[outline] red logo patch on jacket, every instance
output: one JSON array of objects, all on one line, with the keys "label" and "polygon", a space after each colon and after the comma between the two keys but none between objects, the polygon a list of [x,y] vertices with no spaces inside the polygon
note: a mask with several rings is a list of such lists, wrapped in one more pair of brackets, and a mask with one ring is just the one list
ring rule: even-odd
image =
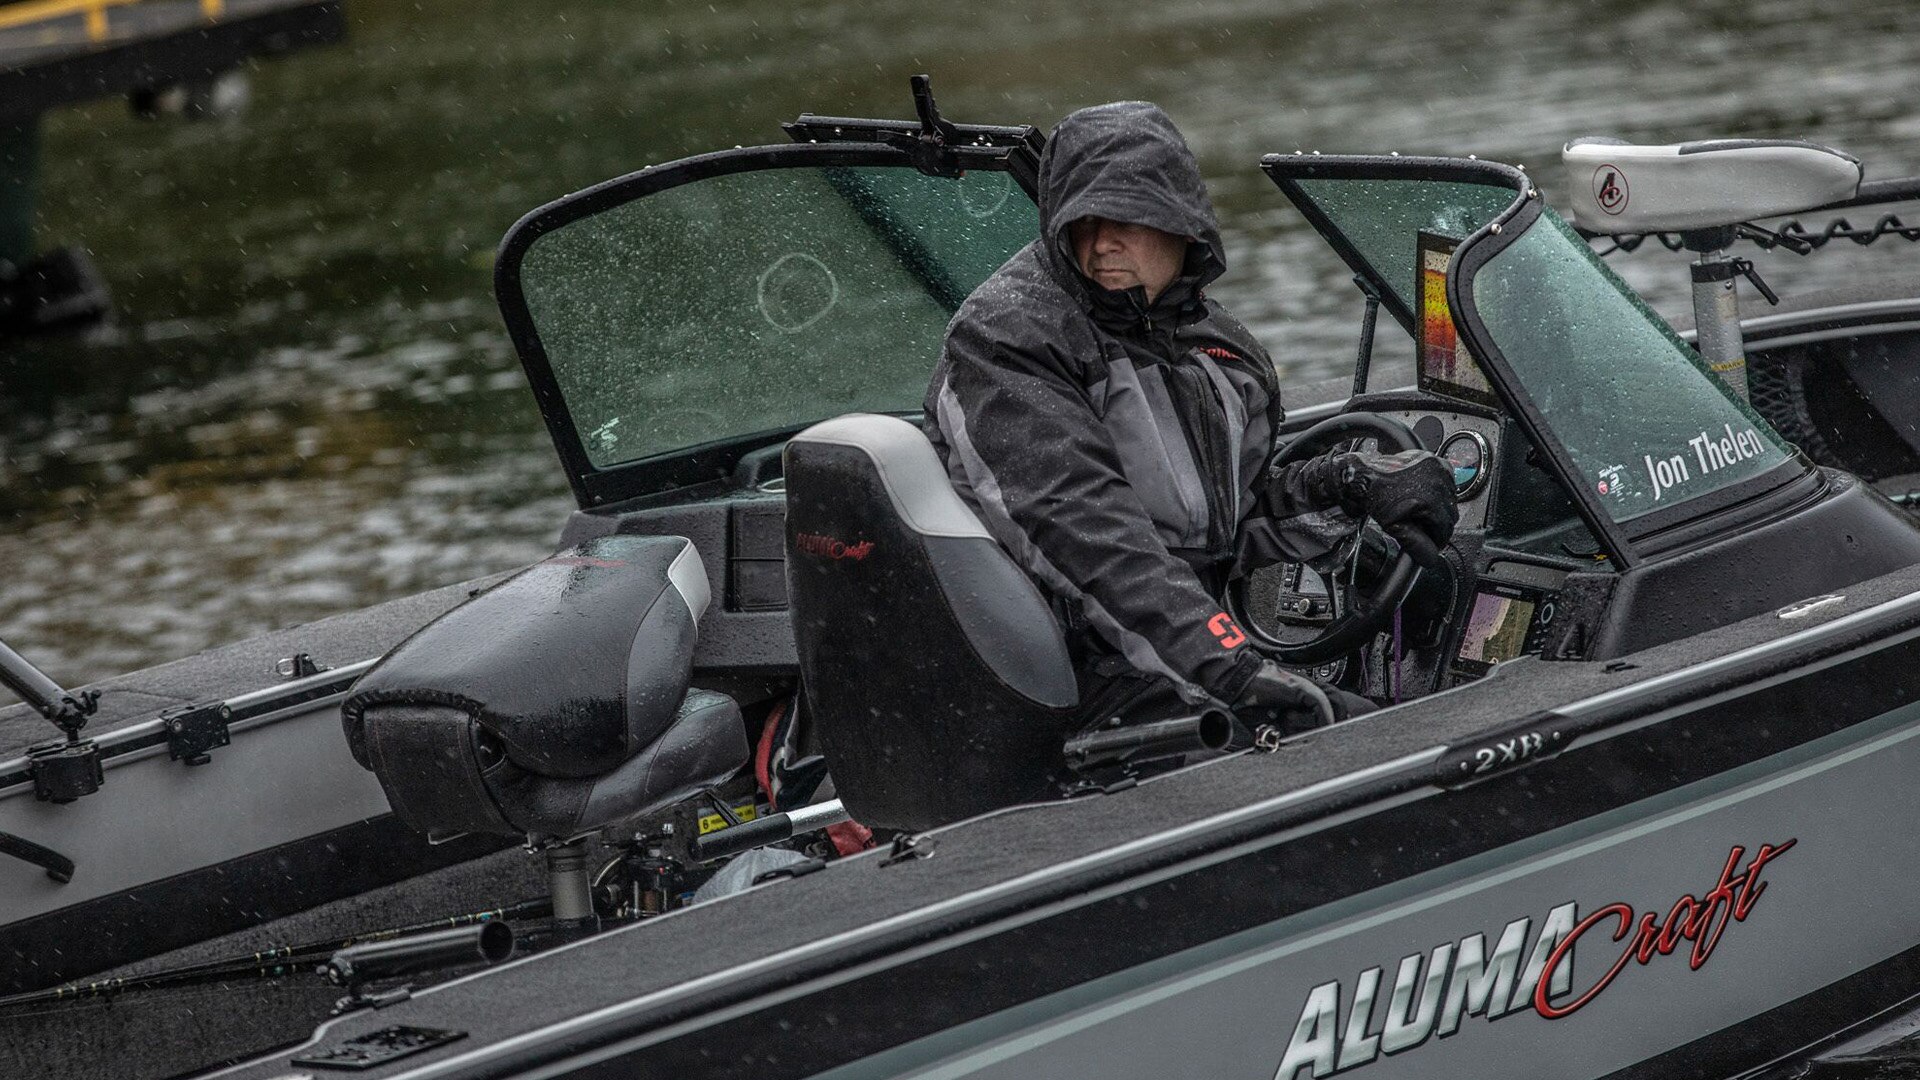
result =
[{"label": "red logo patch on jacket", "polygon": [[1247,640],[1245,634],[1227,613],[1221,612],[1209,619],[1207,626],[1223,648],[1229,650],[1239,647]]}]

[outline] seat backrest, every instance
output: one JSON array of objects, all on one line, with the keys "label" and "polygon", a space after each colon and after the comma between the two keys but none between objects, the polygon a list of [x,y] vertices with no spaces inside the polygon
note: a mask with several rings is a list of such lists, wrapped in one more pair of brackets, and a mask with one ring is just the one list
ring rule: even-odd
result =
[{"label": "seat backrest", "polygon": [[378,775],[397,814],[424,830],[564,834],[586,831],[724,778],[745,763],[747,746],[737,707],[721,695],[689,693],[692,654],[710,592],[704,565],[691,542],[682,537],[610,536],[558,553],[457,606],[401,643],[356,683],[343,707],[344,730],[355,758]]},{"label": "seat backrest", "polygon": [[839,795],[855,818],[869,825],[917,830],[1048,794],[1077,698],[1076,678],[1061,631],[1045,599],[955,492],[933,448],[918,428],[898,418],[854,413],[816,425],[791,439],[785,451],[788,580],[795,636],[807,702]]}]

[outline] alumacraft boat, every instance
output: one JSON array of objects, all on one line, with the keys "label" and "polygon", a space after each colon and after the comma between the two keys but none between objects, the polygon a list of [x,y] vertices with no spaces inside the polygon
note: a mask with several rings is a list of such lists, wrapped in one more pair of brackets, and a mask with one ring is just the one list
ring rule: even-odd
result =
[{"label": "alumacraft boat", "polygon": [[[1920,977],[1920,925],[1905,899],[1920,860],[1910,823],[1920,811],[1920,527],[1866,482],[1808,459],[1703,365],[1511,167],[1466,159],[1281,155],[1260,163],[1419,346],[1414,385],[1298,410],[1284,454],[1359,438],[1436,448],[1454,464],[1462,518],[1445,575],[1414,575],[1399,561],[1330,574],[1271,567],[1235,590],[1237,625],[1279,656],[1398,704],[1362,719],[1288,738],[1256,717],[1068,730],[1074,686],[1049,612],[953,494],[910,417],[958,301],[1036,231],[1034,128],[949,125],[922,95],[920,123],[801,117],[785,145],[727,150],[643,170],[539,208],[508,233],[498,265],[498,297],[579,502],[554,557],[529,568],[265,637],[68,694],[6,666],[70,733],[0,768],[0,898],[6,1075],[296,1077],[349,1067],[379,1077],[1525,1076],[1726,1075],[1898,1053]],[[770,873],[721,900],[686,902],[724,852],[792,832]],[[875,850],[832,860],[811,832],[841,805],[882,836]],[[750,762],[749,741],[799,707],[811,731],[781,762]],[[48,729],[23,708],[1,729],[16,754]],[[779,775],[782,807],[754,795],[753,772]],[[823,748],[838,804],[825,796],[810,742]]]}]

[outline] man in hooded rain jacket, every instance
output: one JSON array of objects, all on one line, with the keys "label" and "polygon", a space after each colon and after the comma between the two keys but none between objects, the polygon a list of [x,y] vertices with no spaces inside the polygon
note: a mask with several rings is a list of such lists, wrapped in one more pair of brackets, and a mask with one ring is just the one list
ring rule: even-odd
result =
[{"label": "man in hooded rain jacket", "polygon": [[1433,566],[1457,519],[1448,470],[1431,454],[1332,454],[1270,472],[1268,465],[1282,413],[1273,362],[1245,328],[1201,290],[1225,271],[1223,245],[1196,161],[1167,114],[1149,103],[1123,102],[1083,109],[1064,118],[1046,144],[1039,171],[1040,236],[980,285],[955,314],[925,402],[929,434],[959,494],[1054,603],[1079,671],[1082,717],[1171,715],[1208,702],[1335,719],[1373,707],[1366,699],[1312,683],[1257,655],[1218,599],[1231,576],[1284,558],[1326,567],[1340,560],[1367,515],[1418,559]]}]

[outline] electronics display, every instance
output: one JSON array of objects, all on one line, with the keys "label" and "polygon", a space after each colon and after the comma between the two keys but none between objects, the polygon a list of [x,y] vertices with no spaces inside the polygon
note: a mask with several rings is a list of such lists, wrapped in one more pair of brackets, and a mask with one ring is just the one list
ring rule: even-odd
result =
[{"label": "electronics display", "polygon": [[1471,677],[1481,676],[1498,664],[1521,656],[1539,652],[1556,612],[1555,595],[1541,590],[1483,580],[1476,595],[1453,666],[1456,672]]},{"label": "electronics display", "polygon": [[1415,298],[1418,354],[1417,385],[1421,391],[1497,408],[1498,401],[1491,384],[1465,347],[1461,345],[1446,297],[1446,284],[1452,256],[1459,239],[1421,230],[1417,235]]}]

